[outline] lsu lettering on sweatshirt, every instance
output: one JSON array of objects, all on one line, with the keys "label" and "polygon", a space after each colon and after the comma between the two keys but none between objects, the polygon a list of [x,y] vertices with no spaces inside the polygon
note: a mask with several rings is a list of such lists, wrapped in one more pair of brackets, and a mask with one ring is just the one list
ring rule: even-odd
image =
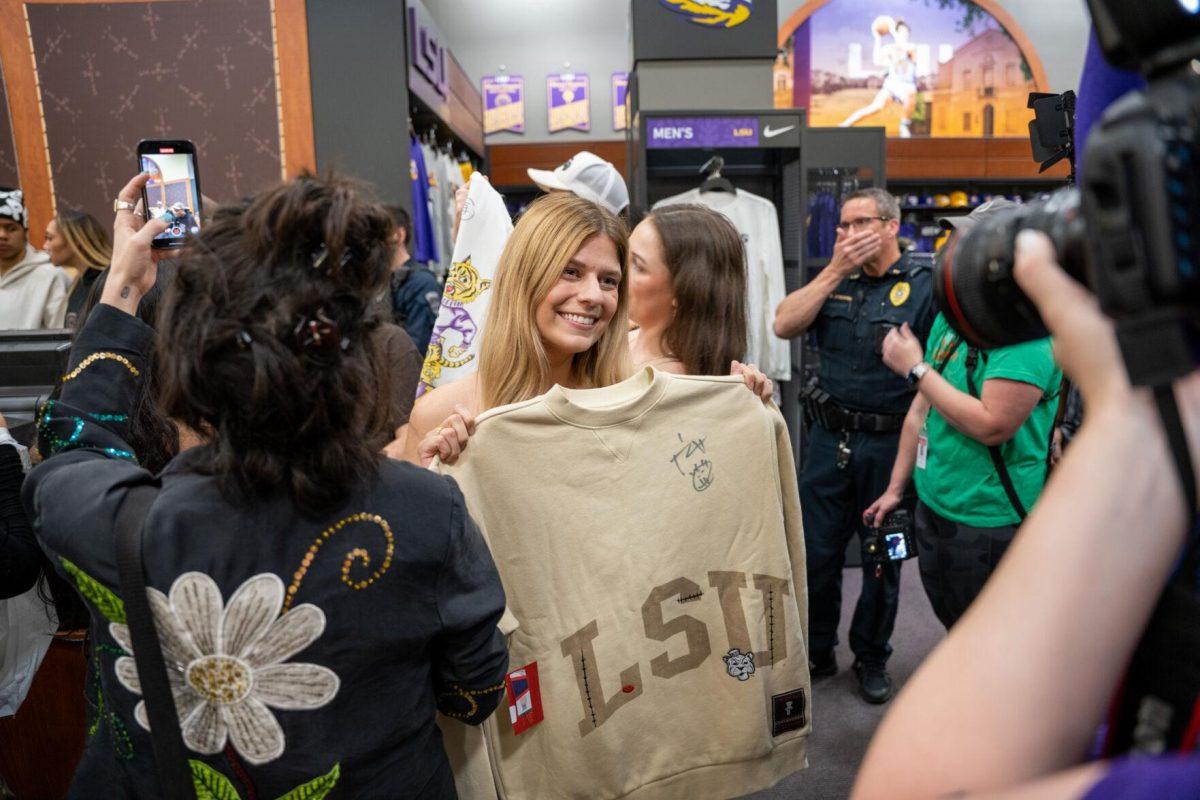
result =
[{"label": "lsu lettering on sweatshirt", "polygon": [[[486,412],[458,464],[440,467],[459,482],[472,515],[489,541],[517,627],[510,635],[509,701],[483,726],[496,790],[502,798],[723,798],[757,791],[806,766],[805,747],[812,715],[806,644],[807,608],[804,541],[793,459],[784,419],[745,388],[740,378],[675,376],[649,369],[605,390],[567,390],[557,386],[542,397]],[[447,739],[450,751],[464,744]]]}]

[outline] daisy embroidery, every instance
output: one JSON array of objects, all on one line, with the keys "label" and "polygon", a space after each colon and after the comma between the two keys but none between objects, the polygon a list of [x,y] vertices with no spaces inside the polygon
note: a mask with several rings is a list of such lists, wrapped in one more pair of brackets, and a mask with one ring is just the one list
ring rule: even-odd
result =
[{"label": "daisy embroidery", "polygon": [[[331,669],[310,663],[283,663],[322,636],[326,622],[324,613],[314,605],[302,604],[279,616],[284,600],[284,584],[276,574],[264,573],[251,577],[235,591],[225,606],[217,583],[204,573],[190,572],[177,577],[168,596],[150,587],[148,592],[185,743],[191,750],[208,755],[219,753],[228,742],[248,763],[263,764],[280,757],[285,751],[285,736],[271,709],[308,710],[323,707],[336,695],[341,682]],[[134,657],[118,658],[114,669],[119,682],[132,693],[142,694]],[[111,623],[110,633],[129,653],[134,652],[127,624]],[[136,705],[135,717],[143,729],[150,730],[144,699]]]}]

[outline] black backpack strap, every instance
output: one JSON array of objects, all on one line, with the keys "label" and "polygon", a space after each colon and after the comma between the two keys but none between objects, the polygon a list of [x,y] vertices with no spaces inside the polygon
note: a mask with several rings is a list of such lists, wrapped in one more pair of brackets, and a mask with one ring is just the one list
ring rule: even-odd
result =
[{"label": "black backpack strap", "polygon": [[[1186,433],[1178,406],[1176,402],[1172,384],[1154,386],[1154,398],[1168,442],[1174,464],[1184,493],[1189,519],[1194,519],[1197,509],[1197,494],[1195,470],[1188,448]],[[1189,538],[1189,545],[1184,565],[1189,583],[1195,579],[1200,565],[1200,549],[1194,536]]]},{"label": "black backpack strap", "polygon": [[195,800],[195,791],[184,749],[179,721],[147,594],[142,556],[142,540],[146,516],[158,493],[158,487],[147,482],[131,487],[116,516],[115,545],[121,592],[134,651],[136,668],[152,732],[151,737],[161,796],[170,800]]},{"label": "black backpack strap", "polygon": [[[999,446],[989,446],[988,451],[1003,488],[1012,507],[1022,523],[1027,516],[1027,512],[1016,491]],[[980,399],[981,395],[976,385],[973,373],[979,359],[979,349],[969,346],[965,365],[968,390],[971,396]]]}]

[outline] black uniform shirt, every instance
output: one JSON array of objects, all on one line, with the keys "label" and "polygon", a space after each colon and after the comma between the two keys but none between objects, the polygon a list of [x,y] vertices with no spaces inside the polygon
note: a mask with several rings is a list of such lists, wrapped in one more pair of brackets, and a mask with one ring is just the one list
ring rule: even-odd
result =
[{"label": "black uniform shirt", "polygon": [[891,371],[883,362],[881,344],[888,329],[907,322],[924,344],[936,313],[932,293],[932,275],[928,265],[918,257],[906,254],[879,278],[859,272],[843,280],[825,302],[814,325],[820,359],[818,374],[821,387],[839,404],[849,409],[884,414],[902,414],[907,412],[914,393],[905,380]]}]

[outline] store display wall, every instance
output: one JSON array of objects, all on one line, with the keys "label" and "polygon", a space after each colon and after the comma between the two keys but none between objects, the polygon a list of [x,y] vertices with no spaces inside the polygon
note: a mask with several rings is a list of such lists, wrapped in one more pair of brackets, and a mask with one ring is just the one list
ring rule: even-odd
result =
[{"label": "store display wall", "polygon": [[221,202],[242,197],[281,179],[281,141],[270,5],[269,1],[205,0],[201,2],[30,5],[27,12],[39,83],[56,207],[82,209],[103,219],[111,213],[112,198],[136,167],[133,146],[142,138],[186,138],[196,142],[203,193]]},{"label": "store display wall", "polygon": [[[488,0],[424,0],[473,81],[496,72],[499,64],[505,64],[509,73],[524,76],[527,90],[526,134],[503,133],[487,137],[490,144],[547,141],[582,141],[621,138],[608,121],[608,92],[605,83],[612,72],[631,69],[632,52],[628,29],[628,0],[557,0],[553,3],[519,5]],[[1060,91],[1076,87],[1082,67],[1089,25],[1083,0],[997,0],[994,4],[1008,13],[1027,36],[1043,63],[1051,89]],[[574,71],[590,73],[593,83],[592,132],[547,132],[544,84],[545,74],[562,71],[563,61],[570,61]],[[778,0],[778,21],[780,25],[806,4],[806,0]],[[576,30],[582,35],[565,35]]]}]

